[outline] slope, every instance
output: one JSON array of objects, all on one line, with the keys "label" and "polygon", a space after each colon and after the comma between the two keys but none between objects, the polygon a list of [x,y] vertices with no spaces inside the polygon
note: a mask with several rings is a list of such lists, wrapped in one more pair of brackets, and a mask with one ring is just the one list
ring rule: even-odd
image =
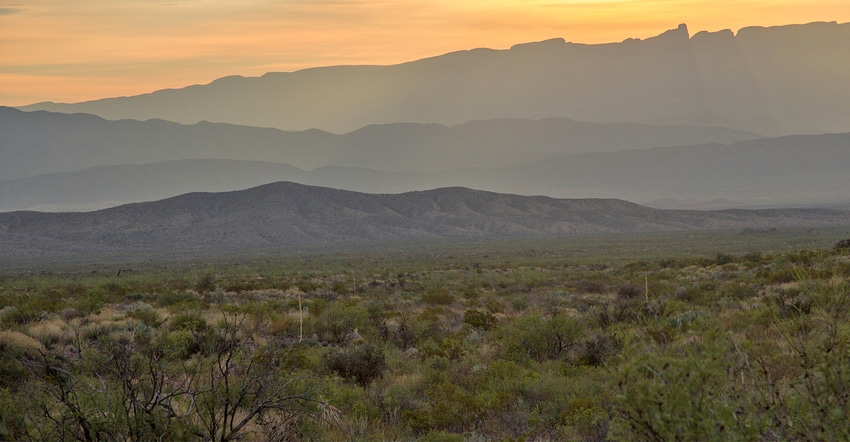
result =
[{"label": "slope", "polygon": [[210,253],[283,249],[290,247],[408,241],[444,238],[486,238],[624,232],[665,231],[673,230],[843,225],[850,224],[847,212],[826,209],[704,212],[655,210],[623,201],[590,199],[571,200],[521,196],[452,188],[397,194],[367,194],[281,182],[236,192],[190,194],[150,203],[132,204],[94,212],[68,213],[13,212],[0,214],[0,249],[4,259],[39,256],[71,256],[90,253],[162,254]]}]

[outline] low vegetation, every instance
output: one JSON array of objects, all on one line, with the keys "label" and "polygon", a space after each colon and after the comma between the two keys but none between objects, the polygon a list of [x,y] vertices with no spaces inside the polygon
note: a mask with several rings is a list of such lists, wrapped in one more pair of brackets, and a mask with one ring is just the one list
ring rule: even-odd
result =
[{"label": "low vegetation", "polygon": [[[845,440],[850,433],[850,249],[841,247],[776,252],[764,247],[749,250],[708,250],[721,242],[707,242],[699,250],[668,252],[655,236],[622,248],[581,258],[544,249],[488,252],[478,244],[467,255],[415,253],[332,257],[320,255],[248,263],[102,272],[25,273],[0,275],[0,440],[530,440],[765,440]],[[654,247],[660,252],[647,255],[636,251]]]}]

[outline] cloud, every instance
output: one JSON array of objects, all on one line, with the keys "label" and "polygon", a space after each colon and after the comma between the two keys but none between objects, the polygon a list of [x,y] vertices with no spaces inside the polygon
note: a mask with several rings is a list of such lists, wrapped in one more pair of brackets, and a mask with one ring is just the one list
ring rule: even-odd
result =
[{"label": "cloud", "polygon": [[8,7],[0,7],[0,16],[5,15],[9,15],[16,14],[22,12],[22,9],[18,8]]}]

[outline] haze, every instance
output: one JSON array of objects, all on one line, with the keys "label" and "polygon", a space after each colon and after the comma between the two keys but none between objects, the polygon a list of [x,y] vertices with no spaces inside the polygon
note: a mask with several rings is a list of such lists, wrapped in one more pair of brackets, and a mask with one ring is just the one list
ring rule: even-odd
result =
[{"label": "haze", "polygon": [[561,1],[372,1],[353,0],[331,1],[169,1],[155,2],[84,0],[76,1],[36,0],[23,3],[0,3],[0,104],[14,106],[43,101],[70,102],[143,93],[160,89],[208,82],[227,75],[258,76],[271,71],[291,71],[309,67],[345,64],[392,64],[474,47],[505,48],[517,43],[564,36],[568,41],[587,43],[617,42],[630,37],[647,38],[685,21],[694,30],[738,29],[747,26],[767,26],[825,20],[843,22],[850,21],[850,4],[842,0],[798,1],[707,1],[703,0]]}]

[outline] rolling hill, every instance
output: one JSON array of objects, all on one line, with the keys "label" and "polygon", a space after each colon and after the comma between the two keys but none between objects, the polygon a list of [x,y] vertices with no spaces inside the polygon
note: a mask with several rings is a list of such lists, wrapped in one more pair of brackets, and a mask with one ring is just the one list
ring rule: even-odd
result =
[{"label": "rolling hill", "polygon": [[292,247],[410,241],[443,238],[503,238],[532,236],[709,229],[789,227],[850,225],[849,212],[821,209],[796,209],[750,211],[738,210],[709,212],[656,210],[619,200],[589,199],[574,200],[519,196],[455,188],[397,194],[368,194],[281,182],[235,192],[188,194],[155,202],[132,204],[94,212],[66,213],[14,212],[0,214],[0,259],[7,260],[26,258],[108,253],[178,256],[265,250],[281,250]]}]

